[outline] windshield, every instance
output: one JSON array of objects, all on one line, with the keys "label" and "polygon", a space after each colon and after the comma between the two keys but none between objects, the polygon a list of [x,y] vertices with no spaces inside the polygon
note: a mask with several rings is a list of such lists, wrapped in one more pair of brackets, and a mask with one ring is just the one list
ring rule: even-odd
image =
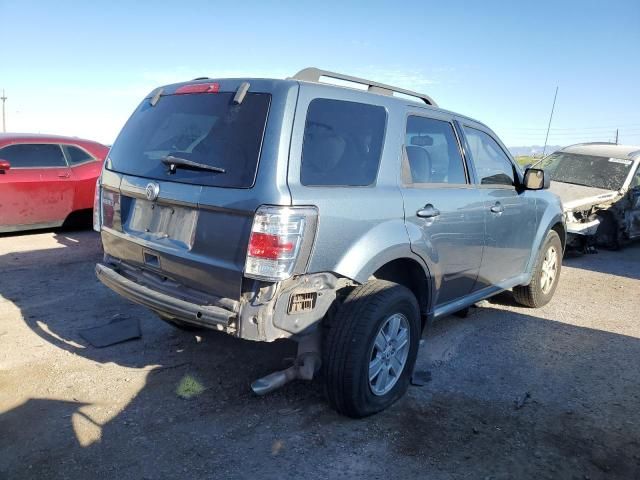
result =
[{"label": "windshield", "polygon": [[[248,93],[240,105],[233,104],[234,93],[205,93],[197,94],[168,95],[161,97],[155,106],[146,98],[127,122],[110,151],[110,169],[127,174],[162,180],[213,186],[240,188],[250,188],[254,182],[271,96],[267,94]],[[176,168],[171,171],[162,160],[170,156],[221,169],[224,173],[209,170],[188,168]]]},{"label": "windshield", "polygon": [[551,180],[561,182],[581,185],[610,190],[619,190],[627,177],[633,162],[630,160],[563,152],[557,152],[547,157],[536,164],[536,168],[541,168],[551,174]]}]

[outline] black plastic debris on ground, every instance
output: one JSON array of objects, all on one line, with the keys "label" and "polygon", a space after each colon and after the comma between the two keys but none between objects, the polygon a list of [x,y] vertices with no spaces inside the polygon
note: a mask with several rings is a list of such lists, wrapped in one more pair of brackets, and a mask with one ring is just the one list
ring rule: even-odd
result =
[{"label": "black plastic debris on ground", "polygon": [[113,345],[127,341],[140,338],[141,332],[138,319],[124,318],[116,318],[109,323],[102,326],[85,329],[79,332],[80,336],[87,341],[94,347],[101,348]]},{"label": "black plastic debris on ground", "polygon": [[420,387],[431,381],[431,371],[414,371],[411,377],[410,381],[411,385]]},{"label": "black plastic debris on ground", "polygon": [[527,402],[531,397],[531,396],[530,392],[526,392],[515,400],[514,401],[514,409],[519,410],[524,407]]}]

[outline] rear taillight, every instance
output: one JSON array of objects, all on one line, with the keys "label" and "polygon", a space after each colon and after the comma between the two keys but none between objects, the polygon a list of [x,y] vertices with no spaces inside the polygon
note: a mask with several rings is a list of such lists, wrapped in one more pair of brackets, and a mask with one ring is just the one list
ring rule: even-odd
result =
[{"label": "rear taillight", "polygon": [[100,192],[101,188],[100,181],[100,177],[98,177],[96,181],[94,197],[93,210],[93,229],[98,232],[100,232],[101,226],[101,222],[100,207],[101,203],[100,196],[101,198]]},{"label": "rear taillight", "polygon": [[285,280],[297,272],[301,273],[306,265],[313,241],[317,220],[317,209],[310,207],[279,207],[263,206],[258,209],[254,217],[245,266],[245,273],[247,277],[270,281]]},{"label": "rear taillight", "polygon": [[120,194],[114,191],[102,188],[100,193],[101,205],[100,219],[102,227],[113,229],[120,231],[122,230],[121,219]]}]

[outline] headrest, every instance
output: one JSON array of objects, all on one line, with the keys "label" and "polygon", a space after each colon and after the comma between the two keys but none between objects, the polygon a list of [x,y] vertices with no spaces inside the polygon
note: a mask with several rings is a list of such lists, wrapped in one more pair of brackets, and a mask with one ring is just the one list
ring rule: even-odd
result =
[{"label": "headrest", "polygon": [[410,141],[410,144],[414,146],[418,146],[422,147],[427,146],[432,146],[433,144],[433,139],[431,136],[427,135],[419,135],[417,136],[413,136]]}]

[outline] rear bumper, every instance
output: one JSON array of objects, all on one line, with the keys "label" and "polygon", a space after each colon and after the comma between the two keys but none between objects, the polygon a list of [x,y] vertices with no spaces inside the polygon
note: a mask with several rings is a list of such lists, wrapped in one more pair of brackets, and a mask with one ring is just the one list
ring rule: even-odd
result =
[{"label": "rear bumper", "polygon": [[159,292],[130,280],[108,266],[98,263],[96,267],[96,275],[101,282],[115,292],[130,300],[153,310],[161,316],[195,325],[225,331],[231,334],[235,329],[234,321],[236,316],[234,312],[217,306],[205,305],[200,305],[179,299]]}]

